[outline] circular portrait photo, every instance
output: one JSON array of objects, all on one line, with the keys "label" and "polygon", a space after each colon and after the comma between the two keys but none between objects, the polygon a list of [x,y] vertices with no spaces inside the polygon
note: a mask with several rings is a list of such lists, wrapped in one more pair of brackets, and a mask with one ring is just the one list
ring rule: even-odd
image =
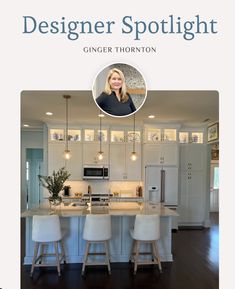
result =
[{"label": "circular portrait photo", "polygon": [[130,65],[122,63],[116,63],[104,68],[101,72],[99,72],[94,82],[92,91],[94,100],[99,108],[105,113],[111,116],[116,117],[125,117],[130,115],[136,112],[141,108],[145,101],[147,93],[146,84],[144,79],[141,73],[134,67]]}]

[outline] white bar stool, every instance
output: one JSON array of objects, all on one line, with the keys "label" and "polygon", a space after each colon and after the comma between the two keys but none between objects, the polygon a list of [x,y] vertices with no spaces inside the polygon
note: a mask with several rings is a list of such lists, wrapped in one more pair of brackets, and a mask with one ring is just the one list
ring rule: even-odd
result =
[{"label": "white bar stool", "polygon": [[[51,215],[41,216],[36,215],[33,216],[32,229],[32,240],[35,242],[34,253],[31,269],[31,277],[33,276],[34,268],[38,267],[57,266],[58,276],[60,276],[60,264],[63,260],[66,264],[66,260],[64,246],[62,238],[60,223],[59,216],[57,215]],[[50,254],[44,252],[46,243],[53,243],[54,248],[55,252]],[[45,263],[45,257],[56,257],[56,262],[52,263]],[[58,247],[59,243],[61,246],[61,253],[59,253],[59,249]],[[38,251],[40,247],[40,252]]]},{"label": "white bar stool", "polygon": [[[83,233],[83,239],[87,241],[86,243],[86,247],[84,257],[82,269],[82,275],[84,275],[85,271],[85,266],[88,265],[107,265],[108,269],[108,273],[111,274],[110,261],[108,245],[108,240],[111,239],[111,216],[107,214],[108,215],[96,214],[91,214],[86,216],[84,228]],[[104,245],[105,251],[100,253],[96,253],[96,252],[91,253],[89,250],[92,243],[103,243]],[[92,256],[101,255],[105,256],[105,260],[102,262],[90,262],[88,261],[88,257],[94,255]]]},{"label": "white bar stool", "polygon": [[[158,264],[160,272],[162,272],[162,270],[160,258],[156,241],[160,239],[160,219],[159,215],[136,215],[134,226],[134,229],[130,230],[130,233],[133,239],[134,239],[132,247],[132,252],[131,252],[134,257],[134,274],[136,274],[138,265],[154,264]],[[140,243],[151,243],[151,252],[140,252]],[[140,260],[139,255],[150,255],[152,260]]]}]

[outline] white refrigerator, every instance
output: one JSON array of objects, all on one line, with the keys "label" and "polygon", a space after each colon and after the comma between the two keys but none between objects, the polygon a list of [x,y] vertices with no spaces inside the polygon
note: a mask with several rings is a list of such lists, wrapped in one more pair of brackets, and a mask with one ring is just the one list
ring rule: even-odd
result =
[{"label": "white refrigerator", "polygon": [[157,200],[158,202],[162,201],[167,206],[177,207],[178,203],[178,167],[165,167],[155,165],[145,166],[145,197],[146,201]]}]

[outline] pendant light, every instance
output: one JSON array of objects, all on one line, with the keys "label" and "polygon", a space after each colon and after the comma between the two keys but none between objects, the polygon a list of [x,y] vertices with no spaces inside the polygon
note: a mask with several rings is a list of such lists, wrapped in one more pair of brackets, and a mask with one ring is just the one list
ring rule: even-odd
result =
[{"label": "pendant light", "polygon": [[64,98],[66,102],[66,115],[65,132],[65,144],[64,157],[67,161],[68,160],[71,158],[71,153],[68,147],[68,100],[72,97],[69,95],[63,95]]},{"label": "pendant light", "polygon": [[103,160],[104,154],[104,152],[102,150],[102,130],[101,132],[102,126],[102,121],[103,113],[102,115],[100,110],[99,119],[99,150],[97,154],[97,157],[99,161]]},{"label": "pendant light", "polygon": [[133,148],[130,158],[132,161],[136,161],[137,159],[137,154],[135,150],[135,142],[136,138],[135,125],[135,112],[133,115]]}]

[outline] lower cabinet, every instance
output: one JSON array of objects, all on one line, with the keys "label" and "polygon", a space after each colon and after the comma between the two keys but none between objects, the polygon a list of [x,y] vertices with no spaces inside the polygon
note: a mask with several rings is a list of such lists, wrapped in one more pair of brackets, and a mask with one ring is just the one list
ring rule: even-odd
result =
[{"label": "lower cabinet", "polygon": [[206,199],[205,180],[205,176],[200,172],[191,172],[191,176],[189,178],[187,172],[181,172],[180,182],[181,186],[180,191],[179,221],[181,225],[203,225],[205,219]]}]

